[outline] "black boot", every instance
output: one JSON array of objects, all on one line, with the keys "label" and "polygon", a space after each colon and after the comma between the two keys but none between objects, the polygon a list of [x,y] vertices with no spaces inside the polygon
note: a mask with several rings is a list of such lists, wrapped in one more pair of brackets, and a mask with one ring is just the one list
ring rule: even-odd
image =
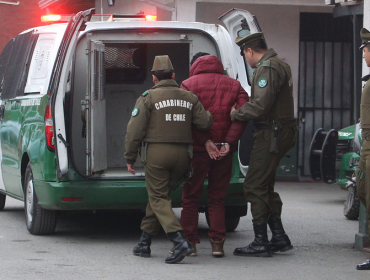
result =
[{"label": "black boot", "polygon": [[172,255],[166,258],[165,263],[167,263],[171,264],[181,262],[184,258],[185,256],[189,256],[194,251],[191,245],[185,237],[181,231],[179,231],[172,233],[168,233],[168,235],[173,243],[173,251]]},{"label": "black boot", "polygon": [[150,247],[151,243],[152,235],[150,235],[144,231],[143,230],[139,243],[134,247],[133,252],[133,254],[137,256],[144,257],[150,257],[151,251]]},{"label": "black boot", "polygon": [[271,257],[272,255],[271,249],[271,245],[268,240],[267,231],[267,223],[254,223],[253,225],[255,236],[255,238],[253,242],[247,246],[242,248],[236,248],[234,251],[234,255],[243,256],[266,257]]},{"label": "black boot", "polygon": [[359,270],[370,270],[370,259],[365,262],[361,264],[357,265],[356,269]]},{"label": "black boot", "polygon": [[289,238],[286,234],[283,227],[282,222],[280,218],[276,218],[269,221],[268,224],[270,228],[272,233],[272,237],[270,241],[271,245],[271,251],[274,252],[284,252],[293,249],[293,247]]}]

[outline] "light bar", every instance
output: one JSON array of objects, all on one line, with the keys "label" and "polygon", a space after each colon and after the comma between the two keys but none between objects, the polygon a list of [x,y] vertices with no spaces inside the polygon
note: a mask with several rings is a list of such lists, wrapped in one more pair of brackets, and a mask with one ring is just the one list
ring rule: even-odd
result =
[{"label": "light bar", "polygon": [[60,15],[51,14],[47,15],[41,16],[41,21],[44,22],[68,22],[70,20],[71,16],[72,15]]},{"label": "light bar", "polygon": [[145,17],[147,22],[148,21],[156,21],[157,20],[157,16],[155,15],[147,15]]}]

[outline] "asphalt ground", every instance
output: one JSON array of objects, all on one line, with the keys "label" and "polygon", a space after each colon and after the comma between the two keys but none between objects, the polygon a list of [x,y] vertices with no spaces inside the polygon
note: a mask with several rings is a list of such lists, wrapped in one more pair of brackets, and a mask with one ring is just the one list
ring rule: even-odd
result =
[{"label": "asphalt ground", "polygon": [[[200,214],[199,231],[201,242],[197,247],[198,257],[186,257],[181,263],[173,265],[165,264],[164,259],[172,245],[163,232],[152,240],[152,258],[141,258],[132,255],[132,249],[138,241],[141,233],[139,228],[140,215],[118,211],[78,212],[67,212],[60,215],[55,235],[48,236],[34,236],[29,234],[25,226],[22,202],[8,199],[4,211],[0,212],[0,279],[137,279],[141,280],[178,279],[184,280],[211,279],[312,279],[316,280],[327,279],[370,279],[370,271],[356,271],[356,265],[365,261],[370,255],[354,248],[355,235],[358,230],[358,221],[347,220],[343,215],[343,205],[346,193],[337,186],[318,183],[277,182],[276,189],[280,194],[284,203],[282,217],[285,228],[295,248],[285,253],[276,254],[271,258],[241,257],[232,255],[234,248],[245,246],[253,240],[253,233],[250,215],[243,217],[236,231],[227,234],[225,245],[225,258],[215,258],[211,256],[211,248],[207,235],[207,226],[204,215]],[[174,211],[180,216],[180,208]]]}]

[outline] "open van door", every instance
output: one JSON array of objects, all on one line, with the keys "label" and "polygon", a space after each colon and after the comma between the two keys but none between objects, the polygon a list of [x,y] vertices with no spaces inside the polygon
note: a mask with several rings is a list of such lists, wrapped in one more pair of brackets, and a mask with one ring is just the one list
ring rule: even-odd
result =
[{"label": "open van door", "polygon": [[[225,25],[229,33],[233,43],[237,37],[243,37],[258,32],[262,32],[256,17],[251,15],[248,11],[234,8],[224,14],[219,18]],[[239,143],[239,149],[238,153],[241,172],[245,175],[248,169],[251,149],[253,144],[253,135],[252,131],[253,129],[252,122],[249,123]],[[238,70],[237,78],[245,90],[246,89],[250,88],[250,85],[254,71],[245,60],[242,55],[237,55],[236,59],[237,63],[237,72]],[[234,43],[235,53],[240,54],[240,48]]]},{"label": "open van door", "polygon": [[54,65],[48,89],[48,94],[51,98],[51,110],[53,122],[54,134],[54,141],[57,166],[57,175],[59,179],[69,171],[68,154],[67,148],[68,146],[65,123],[64,106],[65,94],[73,57],[79,31],[83,29],[83,24],[90,19],[94,8],[86,11],[80,12],[74,17],[72,16],[68,24],[57,54],[57,58]]},{"label": "open van door", "polygon": [[[237,9],[233,8],[218,18],[225,24],[233,43],[237,37],[243,37],[257,32],[261,32],[261,29],[255,16],[252,16],[249,12],[245,10]],[[245,89],[249,88],[252,78],[254,70],[248,64],[242,55],[236,57],[237,63],[237,67],[238,73],[237,78]],[[240,54],[240,48],[235,43],[233,44],[235,53]]]},{"label": "open van door", "polygon": [[106,125],[106,117],[105,86],[105,45],[100,41],[90,41],[89,64],[89,85],[86,97],[85,104],[89,104],[89,106],[84,106],[83,114],[85,115],[87,147],[87,166],[86,175],[91,176],[95,172],[101,171],[107,169],[107,148]]}]

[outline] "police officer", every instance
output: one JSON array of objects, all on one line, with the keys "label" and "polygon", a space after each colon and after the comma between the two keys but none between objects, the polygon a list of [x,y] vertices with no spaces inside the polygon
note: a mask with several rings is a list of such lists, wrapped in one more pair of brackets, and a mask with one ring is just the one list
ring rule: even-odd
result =
[{"label": "police officer", "polygon": [[[251,211],[253,218],[253,227],[255,235],[255,240],[246,247],[234,249],[234,255],[247,256],[259,256],[268,257],[272,256],[272,252],[282,252],[292,249],[291,241],[285,233],[281,220],[282,202],[278,193],[274,191],[276,172],[280,159],[295,145],[296,125],[296,120],[294,116],[292,77],[290,66],[277,57],[277,53],[272,49],[268,49],[264,39],[263,33],[256,33],[237,38],[236,43],[241,49],[241,53],[250,66],[255,69],[251,86],[251,100],[236,111],[233,107],[230,115],[232,120],[246,121],[253,120],[256,129],[249,167],[244,183],[244,191],[247,202],[251,202]],[[267,232],[267,224],[272,232],[272,237],[269,243]]]},{"label": "police officer", "polygon": [[[362,131],[362,136],[364,140],[362,146],[362,150],[360,159],[359,166],[357,173],[357,192],[360,200],[365,206],[367,210],[367,218],[370,219],[370,112],[370,83],[368,82],[370,75],[367,75],[361,79],[366,82],[366,83],[363,89],[361,99],[360,120]],[[363,57],[368,67],[370,67],[370,45],[368,45],[370,42],[370,32],[365,28],[361,28],[360,34],[362,41],[362,45],[360,46],[360,50],[363,50]],[[367,261],[361,264],[357,265],[357,270],[370,270],[370,258]],[[368,231],[370,234],[370,223],[368,219]]]},{"label": "police officer", "polygon": [[143,257],[149,257],[151,252],[150,248],[152,236],[158,234],[161,225],[174,244],[173,249],[173,254],[164,261],[168,263],[177,263],[193,252],[192,246],[183,235],[182,228],[172,209],[170,194],[171,190],[184,176],[189,165],[192,152],[192,140],[191,127],[193,123],[198,129],[207,130],[212,124],[213,120],[212,116],[201,104],[193,93],[180,89],[176,82],[172,64],[168,56],[155,56],[152,72],[155,86],[139,97],[132,112],[132,116],[128,124],[125,145],[125,155],[128,171],[135,175],[134,165],[141,141],[146,144],[142,150],[141,159],[145,166],[145,179],[149,200],[146,210],[146,215],[141,222],[142,235],[138,244],[133,250],[133,254]]}]

